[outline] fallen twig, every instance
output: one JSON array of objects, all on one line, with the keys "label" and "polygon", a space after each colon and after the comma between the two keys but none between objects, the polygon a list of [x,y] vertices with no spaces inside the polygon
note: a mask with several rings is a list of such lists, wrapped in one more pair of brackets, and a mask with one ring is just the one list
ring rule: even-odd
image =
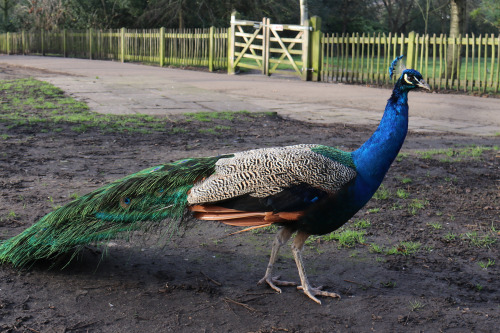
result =
[{"label": "fallen twig", "polygon": [[30,331],[37,333],[42,333],[39,331],[25,326],[23,327]]},{"label": "fallen twig", "polygon": [[208,276],[203,272],[201,272],[202,275],[210,281],[218,286],[222,286],[222,283],[219,282],[213,279]]},{"label": "fallen twig", "polygon": [[238,302],[227,297],[225,297],[224,300],[226,303],[229,302],[243,307],[248,310],[252,312],[257,312],[259,311],[251,307],[246,304]]}]

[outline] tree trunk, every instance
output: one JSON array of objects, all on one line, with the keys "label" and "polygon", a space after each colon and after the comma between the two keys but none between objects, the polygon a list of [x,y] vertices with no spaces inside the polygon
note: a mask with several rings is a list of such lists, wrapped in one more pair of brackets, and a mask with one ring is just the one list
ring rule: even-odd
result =
[{"label": "tree trunk", "polygon": [[9,12],[10,8],[14,5],[11,2],[11,0],[3,0],[3,5],[4,6],[0,5],[0,9],[2,10],[3,14],[3,25],[4,31],[8,31],[9,27]]},{"label": "tree trunk", "polygon": [[[460,36],[465,30],[466,0],[450,0],[450,30],[449,37],[456,38]],[[461,46],[454,44],[456,45],[447,45],[447,79],[455,79],[458,77],[457,73],[460,68],[460,64]]]},{"label": "tree trunk", "polygon": [[300,0],[300,25],[304,25],[306,20],[308,19],[308,11],[307,0]]},{"label": "tree trunk", "polygon": [[178,18],[179,26],[179,30],[183,30],[184,28],[184,21],[183,12],[182,3],[181,5],[178,12]]}]

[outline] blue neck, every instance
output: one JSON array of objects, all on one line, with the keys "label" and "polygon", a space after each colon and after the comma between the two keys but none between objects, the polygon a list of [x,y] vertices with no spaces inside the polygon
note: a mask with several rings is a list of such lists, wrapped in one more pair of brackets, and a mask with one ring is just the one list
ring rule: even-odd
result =
[{"label": "blue neck", "polygon": [[367,141],[358,149],[352,153],[357,172],[355,190],[358,203],[366,203],[378,188],[390,166],[397,155],[406,137],[408,126],[408,104],[407,102],[408,90],[402,88],[400,84],[396,84],[391,97],[387,103],[384,114],[377,129],[368,141]]}]

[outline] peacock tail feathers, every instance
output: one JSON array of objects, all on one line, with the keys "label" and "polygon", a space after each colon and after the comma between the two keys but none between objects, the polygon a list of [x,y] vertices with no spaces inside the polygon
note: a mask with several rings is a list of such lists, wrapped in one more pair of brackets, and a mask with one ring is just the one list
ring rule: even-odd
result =
[{"label": "peacock tail feathers", "polygon": [[113,182],[75,200],[43,217],[36,223],[17,236],[0,243],[0,263],[10,262],[14,266],[20,267],[39,259],[51,259],[63,253],[73,251],[73,257],[85,244],[116,238],[120,233],[133,231],[150,226],[154,223],[169,218],[167,228],[173,232],[181,222],[187,203],[187,193],[196,182],[211,175],[214,171],[215,164],[220,158],[233,156],[231,155],[224,156],[186,159],[146,169]]}]

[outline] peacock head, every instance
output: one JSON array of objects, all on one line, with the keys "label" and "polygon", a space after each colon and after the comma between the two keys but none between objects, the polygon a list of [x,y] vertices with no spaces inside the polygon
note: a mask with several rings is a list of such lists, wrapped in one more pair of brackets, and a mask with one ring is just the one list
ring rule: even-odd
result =
[{"label": "peacock head", "polygon": [[400,77],[398,81],[398,83],[402,89],[408,90],[418,88],[422,88],[428,90],[430,90],[430,86],[426,83],[422,76],[418,71],[411,69],[408,69],[404,70]]},{"label": "peacock head", "polygon": [[403,58],[403,54],[395,59],[391,64],[389,68],[390,77],[392,78],[396,71],[401,74],[396,84],[401,90],[409,90],[417,88],[422,88],[430,91],[430,86],[426,83],[421,74],[417,71],[413,69],[406,69],[404,65],[401,60]]}]

